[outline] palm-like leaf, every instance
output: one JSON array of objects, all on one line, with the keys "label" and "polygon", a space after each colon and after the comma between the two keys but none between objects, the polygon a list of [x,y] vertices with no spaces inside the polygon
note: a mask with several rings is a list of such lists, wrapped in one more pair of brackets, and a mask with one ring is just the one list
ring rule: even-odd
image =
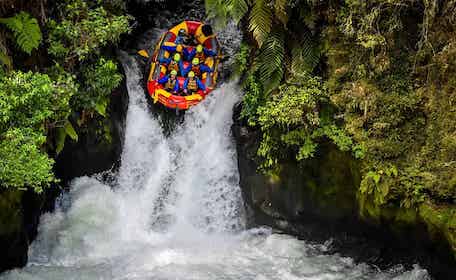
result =
[{"label": "palm-like leaf", "polygon": [[268,92],[274,89],[279,84],[282,79],[284,71],[284,61],[285,53],[284,38],[284,34],[283,30],[276,29],[271,32],[261,48],[260,53],[258,57],[257,66],[258,71],[260,80],[264,86],[265,90]]},{"label": "palm-like leaf", "polygon": [[295,74],[298,73],[309,73],[313,71],[313,70],[319,62],[320,58],[320,52],[318,44],[316,39],[312,35],[308,30],[301,38],[293,42],[291,50],[292,59],[291,66],[291,72]]},{"label": "palm-like leaf", "polygon": [[266,2],[268,0],[255,0],[250,15],[249,24],[249,28],[253,33],[255,39],[260,47],[262,46],[269,33],[271,29],[273,17],[272,13],[272,9],[270,8]]},{"label": "palm-like leaf", "polygon": [[249,5],[251,0],[227,0],[228,8],[229,12],[232,16],[237,24],[248,11]]},{"label": "palm-like leaf", "polygon": [[13,33],[17,43],[21,50],[29,54],[30,54],[32,50],[38,48],[41,41],[42,37],[41,31],[37,20],[25,12],[21,12],[10,18],[1,18],[0,22],[6,25]]},{"label": "palm-like leaf", "polygon": [[279,20],[285,27],[289,19],[287,11],[288,5],[289,0],[275,0],[275,15],[278,20]]},{"label": "palm-like leaf", "polygon": [[222,0],[205,0],[205,8],[208,19],[215,19],[215,21],[216,25],[221,27],[225,25],[227,17],[228,7],[224,1]]}]

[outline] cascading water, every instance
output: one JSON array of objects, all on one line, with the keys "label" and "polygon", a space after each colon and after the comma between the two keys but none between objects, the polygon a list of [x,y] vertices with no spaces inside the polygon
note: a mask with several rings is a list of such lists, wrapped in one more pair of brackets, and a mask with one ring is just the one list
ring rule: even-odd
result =
[{"label": "cascading water", "polygon": [[406,272],[400,265],[388,271],[382,271],[364,264],[356,264],[349,258],[327,254],[325,245],[311,245],[288,235],[276,234],[265,228],[245,230],[245,217],[240,191],[235,149],[230,133],[233,106],[239,99],[239,90],[234,82],[223,84],[203,102],[186,113],[184,122],[167,136],[163,132],[159,118],[150,113],[141,83],[141,72],[134,58],[122,53],[121,58],[126,74],[129,97],[124,146],[120,166],[115,182],[109,184],[97,176],[76,178],[72,183],[71,191],[60,198],[56,211],[42,216],[37,239],[29,249],[29,264],[24,268],[10,271],[0,275],[1,279],[221,279],[428,279],[427,272],[418,267]]}]

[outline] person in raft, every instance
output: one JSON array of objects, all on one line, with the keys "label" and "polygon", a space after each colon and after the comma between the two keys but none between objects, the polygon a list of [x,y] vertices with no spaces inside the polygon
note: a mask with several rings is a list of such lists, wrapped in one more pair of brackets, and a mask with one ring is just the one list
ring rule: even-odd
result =
[{"label": "person in raft", "polygon": [[184,94],[188,94],[190,95],[199,90],[200,89],[204,91],[206,88],[205,86],[198,77],[195,77],[195,73],[192,71],[191,70],[188,74],[188,78],[184,81],[183,88]]},{"label": "person in raft", "polygon": [[179,30],[175,40],[174,43],[177,45],[185,44],[189,44],[190,43],[190,39],[185,29],[183,29],[183,28]]},{"label": "person in raft", "polygon": [[167,65],[167,71],[169,72],[173,70],[174,70],[177,72],[181,72],[181,74],[183,74],[182,72],[184,68],[183,64],[181,60],[181,56],[178,52],[173,55],[173,59],[169,58],[162,58],[158,61],[161,63]]},{"label": "person in raft", "polygon": [[171,53],[177,52],[178,53],[182,53],[184,50],[184,54],[188,53],[188,51],[185,51],[186,47],[185,50],[182,44],[180,44],[176,45],[172,43],[166,43],[162,45],[161,48]]},{"label": "person in raft", "polygon": [[165,90],[170,91],[174,93],[177,93],[179,90],[179,84],[176,77],[177,76],[177,72],[176,70],[172,70],[169,75],[166,75],[159,79],[158,82],[159,83],[163,85]]},{"label": "person in raft", "polygon": [[190,61],[194,58],[198,58],[201,62],[205,61],[206,57],[213,56],[211,57],[216,56],[216,53],[213,51],[203,47],[201,44],[199,44],[195,47],[197,48],[193,48],[189,51],[188,49],[190,48],[185,48],[184,51],[184,57],[186,57],[188,61]]},{"label": "person in raft", "polygon": [[185,76],[191,71],[193,71],[196,76],[200,77],[203,72],[213,72],[213,71],[210,67],[206,66],[208,65],[200,64],[200,60],[197,58],[193,58],[192,60],[192,64],[182,71],[183,72],[183,76]]}]

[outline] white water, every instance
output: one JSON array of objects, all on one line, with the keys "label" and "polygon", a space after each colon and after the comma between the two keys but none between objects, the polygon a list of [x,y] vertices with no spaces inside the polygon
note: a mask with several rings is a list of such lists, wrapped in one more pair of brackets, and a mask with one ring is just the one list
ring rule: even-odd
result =
[{"label": "white water", "polygon": [[124,56],[123,61],[127,75],[127,83],[130,97],[121,167],[116,177],[117,181],[111,187],[96,177],[83,177],[74,180],[69,194],[61,199],[60,207],[53,213],[42,216],[37,240],[30,247],[28,267],[7,272],[0,276],[1,279],[178,279],[369,279],[428,279],[426,271],[417,267],[410,271],[405,271],[399,266],[389,271],[381,271],[364,264],[356,264],[349,258],[325,254],[325,245],[310,245],[291,236],[275,234],[266,229],[244,230],[245,220],[239,186],[235,149],[230,133],[232,107],[239,98],[238,88],[233,84],[224,84],[200,105],[195,107],[186,114],[184,122],[168,137],[164,137],[159,119],[152,116],[147,107],[137,65],[131,58]]}]

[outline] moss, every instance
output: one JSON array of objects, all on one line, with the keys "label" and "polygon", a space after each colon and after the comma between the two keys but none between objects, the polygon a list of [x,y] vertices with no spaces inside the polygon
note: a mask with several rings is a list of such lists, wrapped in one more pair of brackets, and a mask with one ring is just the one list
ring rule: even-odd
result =
[{"label": "moss", "polygon": [[456,259],[456,206],[438,206],[434,204],[430,203],[425,203],[420,206],[419,211],[420,216],[425,222],[427,226],[428,231],[431,237],[435,239],[439,239],[442,233],[448,241],[451,247],[455,261]]}]

